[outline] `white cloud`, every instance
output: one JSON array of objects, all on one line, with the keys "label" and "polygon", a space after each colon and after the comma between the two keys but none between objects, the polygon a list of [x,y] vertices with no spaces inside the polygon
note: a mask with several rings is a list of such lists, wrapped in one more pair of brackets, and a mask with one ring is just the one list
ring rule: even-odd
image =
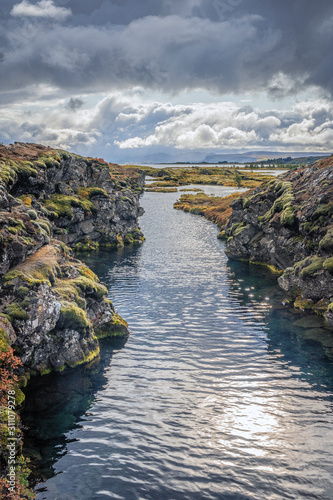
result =
[{"label": "white cloud", "polygon": [[[79,153],[100,157],[104,155],[111,161],[121,150],[123,159],[128,153],[133,158],[142,151],[175,150],[200,150],[209,152],[232,149],[297,150],[326,152],[333,149],[333,103],[327,100],[316,100],[297,103],[292,109],[264,111],[247,106],[243,107],[232,102],[198,103],[187,105],[172,104],[168,102],[147,102],[137,88],[131,92],[116,92],[100,98],[97,103],[87,94],[81,94],[62,99],[53,97],[47,104],[41,100],[35,99],[33,104],[19,104],[0,108],[0,141],[10,142],[16,140],[39,142],[55,147],[63,147]],[[74,112],[69,110],[70,103],[79,103]]]},{"label": "white cloud", "polygon": [[53,20],[62,21],[71,16],[72,14],[71,9],[63,7],[59,7],[54,4],[52,0],[41,0],[35,4],[30,4],[27,0],[23,0],[21,3],[14,5],[11,11],[11,15],[15,17],[27,17],[48,18],[52,18]]}]

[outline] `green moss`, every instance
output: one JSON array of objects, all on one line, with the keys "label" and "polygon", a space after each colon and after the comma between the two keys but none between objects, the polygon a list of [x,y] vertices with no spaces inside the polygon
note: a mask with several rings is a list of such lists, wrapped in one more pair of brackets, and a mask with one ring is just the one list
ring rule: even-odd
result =
[{"label": "green moss", "polygon": [[131,233],[129,233],[125,235],[123,239],[124,243],[124,245],[132,245],[134,241],[133,237]]},{"label": "green moss", "polygon": [[[283,274],[283,271],[279,269],[273,265],[265,262],[255,261],[250,261],[248,262],[252,265],[256,265],[262,267],[263,267],[269,270],[274,274],[280,276]],[[247,261],[247,259],[244,259],[244,261]]]},{"label": "green moss", "polygon": [[86,237],[83,240],[75,245],[75,251],[78,252],[92,252],[97,251],[99,247],[99,243],[90,239]]},{"label": "green moss", "polygon": [[97,196],[108,197],[108,196],[107,192],[103,189],[96,186],[91,186],[93,187],[80,187],[78,191],[78,195],[83,198],[87,198],[89,199],[93,197],[93,196]]},{"label": "green moss", "polygon": [[230,230],[230,234],[231,233],[233,234],[236,230],[239,227],[243,226],[243,223],[239,222],[241,223],[237,223],[233,224]]},{"label": "green moss", "polygon": [[[97,347],[89,351],[87,355],[86,353],[83,358],[79,359],[73,363],[67,363],[70,368],[72,368],[85,364],[89,363],[96,359],[100,354],[100,348],[98,343]],[[93,339],[97,341],[97,337],[93,337],[95,338]]]},{"label": "green moss", "polygon": [[302,278],[305,279],[312,276],[314,274],[319,271],[323,268],[323,265],[324,259],[317,256],[314,257],[309,260],[311,261],[307,261],[308,265],[302,269],[301,273],[300,273]]},{"label": "green moss", "polygon": [[104,296],[107,295],[108,291],[106,287],[96,282],[91,279],[84,276],[80,276],[70,281],[74,286],[78,287],[86,293],[91,293],[96,299],[100,299]]},{"label": "green moss", "polygon": [[45,162],[41,160],[38,160],[34,162],[34,166],[38,168],[46,169],[46,165]]},{"label": "green moss", "polygon": [[119,314],[114,314],[112,320],[112,321],[106,323],[100,326],[95,329],[95,333],[96,337],[100,339],[107,337],[123,337],[128,335],[128,324]]},{"label": "green moss", "polygon": [[116,237],[117,242],[116,246],[119,248],[120,248],[124,247],[124,243],[123,238],[121,234],[117,234]]},{"label": "green moss", "polygon": [[38,371],[40,371],[40,375],[42,375],[42,376],[50,374],[51,372],[52,371],[50,367],[43,367]]},{"label": "green moss", "polygon": [[275,180],[275,191],[277,192],[278,196],[281,196],[284,192],[289,191],[292,189],[292,183],[288,181],[281,181],[277,180],[276,182]]},{"label": "green moss", "polygon": [[294,211],[292,206],[287,206],[283,211],[280,218],[281,224],[287,227],[289,226],[293,226],[293,225],[295,221],[294,215]]},{"label": "green moss", "polygon": [[12,303],[7,306],[5,310],[5,313],[9,315],[12,320],[25,320],[29,319],[29,315],[28,314],[18,303]]},{"label": "green moss", "polygon": [[26,206],[29,207],[31,207],[32,200],[31,196],[27,195],[22,195],[17,198]]},{"label": "green moss", "polygon": [[238,227],[235,231],[233,236],[238,236],[240,234],[246,229],[250,227],[249,225],[245,226],[242,225]]},{"label": "green moss", "polygon": [[61,373],[66,369],[66,365],[62,365],[60,368],[56,368],[55,371],[59,373]]},{"label": "green moss", "polygon": [[333,229],[330,229],[325,236],[319,243],[319,245],[320,249],[327,252],[332,251],[333,251]]},{"label": "green moss", "polygon": [[294,307],[300,309],[304,310],[308,310],[313,309],[314,305],[314,302],[310,299],[306,299],[301,296],[297,296],[294,302]]},{"label": "green moss", "polygon": [[265,213],[262,219],[264,222],[268,222],[272,218],[275,213],[286,212],[282,215],[282,219],[281,223],[286,225],[290,225],[292,215],[291,211],[293,208],[294,197],[292,191],[292,185],[290,182],[280,181],[272,181],[274,182],[267,185],[273,187],[278,196],[270,210]]},{"label": "green moss", "polygon": [[327,308],[329,312],[333,312],[333,302],[329,304],[328,308]]},{"label": "green moss", "polygon": [[58,165],[54,158],[50,157],[46,157],[42,159],[44,164],[47,168],[52,168],[54,166],[58,166]]},{"label": "green moss", "polygon": [[19,386],[24,388],[25,387],[26,387],[31,377],[30,373],[27,371],[28,372],[24,372],[21,376],[20,374],[19,381]]},{"label": "green moss", "polygon": [[77,207],[83,209],[86,214],[96,213],[96,208],[94,204],[90,201],[86,199],[81,199],[78,197],[65,195],[55,194],[48,200],[41,200],[45,207],[48,211],[54,214],[58,217],[67,217],[71,219],[73,217],[73,213],[72,208]]},{"label": "green moss", "polygon": [[16,388],[15,393],[16,406],[20,406],[24,401],[25,400],[25,396],[21,389],[20,388]]},{"label": "green moss", "polygon": [[331,258],[326,259],[323,264],[323,268],[329,272],[329,273],[333,274],[333,257],[329,257]]},{"label": "green moss", "polygon": [[90,322],[85,311],[74,304],[68,302],[64,302],[61,309],[61,316],[60,320],[64,328],[72,329],[81,332],[85,332],[90,326]]},{"label": "green moss", "polygon": [[243,208],[245,209],[249,208],[255,197],[256,196],[249,196],[243,199]]},{"label": "green moss", "polygon": [[88,267],[85,264],[81,264],[78,269],[80,274],[81,275],[86,277],[94,281],[98,282],[98,278],[96,274]]},{"label": "green moss", "polygon": [[316,210],[314,215],[319,217],[322,216],[329,216],[329,217],[333,215],[333,202],[329,202],[331,203],[320,205]]},{"label": "green moss", "polygon": [[72,284],[72,280],[57,280],[54,289],[60,296],[67,301],[74,300],[79,308],[86,309],[86,303],[85,299],[81,297],[77,288]]},{"label": "green moss", "polygon": [[288,191],[284,191],[282,195],[274,202],[273,207],[273,212],[275,213],[280,212],[290,207],[294,199],[292,193]]},{"label": "green moss", "polygon": [[50,228],[50,223],[48,221],[39,219],[37,221],[38,226],[40,227],[49,237],[51,233]]},{"label": "green moss", "polygon": [[37,212],[33,209],[31,209],[27,211],[27,215],[29,215],[29,216],[32,220],[36,220],[38,216],[37,217]]}]

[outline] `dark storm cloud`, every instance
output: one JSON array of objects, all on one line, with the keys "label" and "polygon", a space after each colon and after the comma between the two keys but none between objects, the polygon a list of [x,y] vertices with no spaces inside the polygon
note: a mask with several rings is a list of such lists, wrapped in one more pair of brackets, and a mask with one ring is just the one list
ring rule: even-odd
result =
[{"label": "dark storm cloud", "polygon": [[69,90],[73,89],[91,91],[138,85],[169,92],[199,87],[222,93],[264,89],[273,97],[281,97],[312,85],[318,86],[333,94],[333,58],[331,50],[333,39],[333,2],[329,0],[278,0],[163,0],[159,2],[155,0],[53,0],[24,0],[15,4],[8,0],[3,0],[3,14],[0,52],[5,55],[0,61],[0,90],[6,91],[43,83]]},{"label": "dark storm cloud", "polygon": [[82,107],[84,103],[81,99],[77,98],[70,98],[67,104],[67,109],[74,112],[78,110]]}]

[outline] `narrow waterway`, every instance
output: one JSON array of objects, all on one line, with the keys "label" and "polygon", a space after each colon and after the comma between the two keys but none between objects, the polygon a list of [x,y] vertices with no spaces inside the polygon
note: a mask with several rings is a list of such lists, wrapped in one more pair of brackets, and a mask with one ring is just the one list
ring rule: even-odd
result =
[{"label": "narrow waterway", "polygon": [[[265,500],[310,499],[332,500],[333,492],[333,363],[328,354],[332,338],[322,322],[314,317],[305,321],[302,314],[286,310],[282,305],[283,296],[277,287],[275,278],[262,269],[227,261],[223,243],[216,238],[217,228],[203,218],[174,210],[173,204],[180,194],[145,193],[141,200],[146,212],[140,222],[147,239],[142,247],[91,258],[89,263],[107,285],[116,308],[129,322],[131,334],[125,346],[104,341],[101,363],[92,369],[82,368],[63,375],[53,375],[32,384],[22,422],[29,427],[26,439],[27,451],[33,456],[46,480],[38,485],[38,499],[55,500],[153,500],[250,499]],[[229,194],[233,189],[219,188],[221,193]],[[323,340],[326,347],[317,342],[315,338]]]}]

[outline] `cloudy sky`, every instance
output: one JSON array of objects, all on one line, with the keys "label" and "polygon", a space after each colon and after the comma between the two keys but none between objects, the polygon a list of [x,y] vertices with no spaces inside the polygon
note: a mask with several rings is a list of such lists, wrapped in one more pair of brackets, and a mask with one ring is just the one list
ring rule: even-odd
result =
[{"label": "cloudy sky", "polygon": [[9,143],[15,141],[37,142],[74,151],[81,154],[103,157],[110,161],[132,161],[144,159],[162,153],[174,155],[203,153],[253,150],[330,152],[333,148],[333,0],[174,0],[1,0],[0,61],[0,142]]}]

